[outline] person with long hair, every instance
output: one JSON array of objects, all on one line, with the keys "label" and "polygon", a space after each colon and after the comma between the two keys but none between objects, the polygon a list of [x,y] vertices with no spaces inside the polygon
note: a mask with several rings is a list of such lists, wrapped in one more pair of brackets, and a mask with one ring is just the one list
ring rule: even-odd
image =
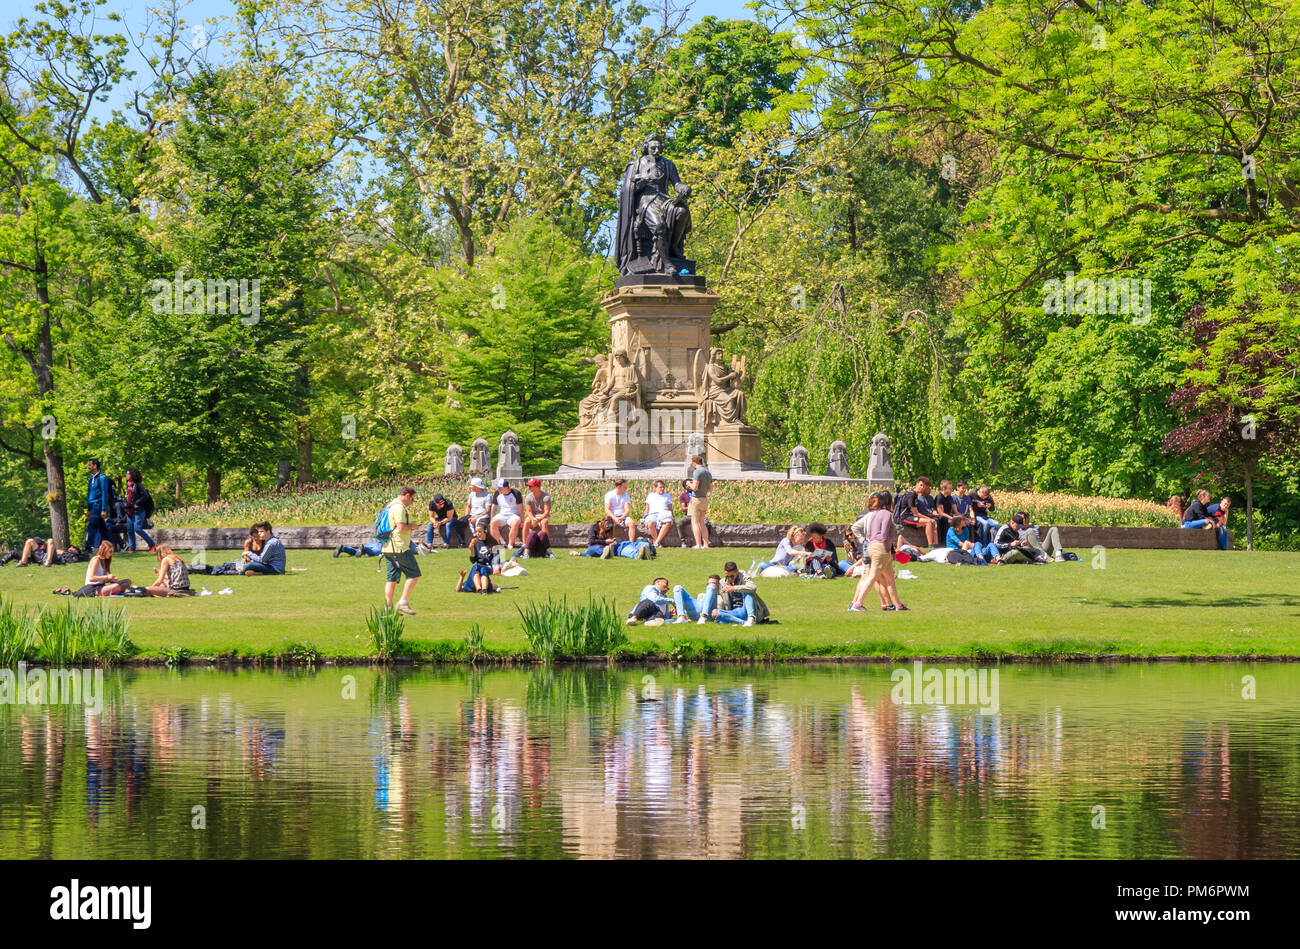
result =
[{"label": "person with long hair", "polygon": [[182,559],[172,551],[171,546],[163,542],[154,548],[158,561],[158,566],[154,572],[158,575],[155,583],[145,588],[150,596],[157,597],[183,596],[192,594],[188,572]]},{"label": "person with long hair", "polygon": [[124,495],[126,522],[126,536],[129,552],[135,552],[137,534],[146,542],[148,552],[153,552],[156,546],[153,540],[145,531],[143,526],[149,514],[152,503],[151,495],[142,482],[142,477],[138,468],[126,468],[126,486]]},{"label": "person with long hair", "polygon": [[897,541],[897,530],[892,519],[893,499],[887,490],[871,496],[868,501],[868,511],[854,525],[855,531],[864,542],[867,553],[867,568],[855,591],[853,600],[848,610],[854,612],[864,612],[863,600],[872,587],[876,586],[883,611],[907,610],[898,597],[892,557]]},{"label": "person with long hair", "polygon": [[111,541],[104,540],[99,545],[95,554],[88,563],[85,579],[85,585],[96,587],[96,596],[110,596],[119,595],[131,586],[131,581],[114,575],[111,569],[114,547]]}]

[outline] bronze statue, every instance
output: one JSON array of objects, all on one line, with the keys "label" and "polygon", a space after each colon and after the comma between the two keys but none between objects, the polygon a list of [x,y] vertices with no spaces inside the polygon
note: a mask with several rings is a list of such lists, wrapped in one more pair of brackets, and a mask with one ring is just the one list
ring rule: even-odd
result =
[{"label": "bronze statue", "polygon": [[657,135],[648,135],[642,144],[639,156],[629,163],[621,183],[615,254],[620,275],[693,273],[693,262],[685,258],[684,239],[691,229],[690,211],[684,200],[692,193],[690,187],[682,183],[675,164],[661,154],[662,143]]}]

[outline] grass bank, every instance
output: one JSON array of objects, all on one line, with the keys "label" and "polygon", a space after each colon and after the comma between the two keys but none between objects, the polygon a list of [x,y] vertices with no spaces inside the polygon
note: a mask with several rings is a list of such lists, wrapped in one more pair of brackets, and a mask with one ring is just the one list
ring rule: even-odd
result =
[{"label": "grass bank", "polygon": [[[846,613],[854,580],[759,580],[760,591],[779,623],[751,628],[690,624],[623,628],[629,641],[610,650],[615,658],[694,660],[969,656],[987,658],[1300,656],[1300,553],[1109,550],[1103,570],[1082,562],[1033,567],[957,567],[910,564],[918,579],[899,582],[909,613]],[[126,616],[135,659],[363,659],[377,652],[365,622],[371,608],[382,600],[382,567],[376,559],[333,558],[325,551],[290,551],[290,566],[306,569],[280,578],[194,577],[195,586],[233,594],[170,600],[113,599]],[[419,559],[425,575],[412,600],[418,615],[406,618],[399,657],[442,661],[533,659],[519,610],[561,593],[573,601],[607,598],[625,615],[644,584],[660,574],[698,594],[707,575],[733,557],[744,567],[765,551],[668,549],[654,562],[569,558],[528,562],[530,576],[505,580],[505,593],[485,597],[451,592],[458,570],[466,563],[463,550],[432,554]],[[0,594],[19,609],[67,605],[50,590],[79,586],[85,567],[19,568],[0,567]],[[139,582],[149,580],[153,557],[138,553],[115,557],[114,570]]]},{"label": "grass bank", "polygon": [[[160,528],[224,527],[243,526],[265,519],[277,526],[364,525],[372,523],[377,510],[393,498],[399,481],[383,481],[289,486],[283,491],[265,491],[160,513],[155,521]],[[713,523],[806,523],[814,519],[836,524],[852,522],[864,507],[867,493],[861,486],[775,481],[717,481],[709,513]],[[1060,494],[994,491],[999,510],[1026,510],[1034,523],[1134,527],[1177,527],[1177,521],[1168,510],[1151,502],[1121,499],[1089,498]],[[603,481],[562,480],[548,483],[547,490],[552,496],[556,522],[593,522],[603,510],[603,497],[611,484]],[[460,508],[467,494],[466,479],[440,477],[403,480],[417,487],[421,509],[435,492],[445,493]],[[628,487],[639,513],[650,484],[633,480]],[[680,493],[680,485],[668,485],[673,494]]]}]

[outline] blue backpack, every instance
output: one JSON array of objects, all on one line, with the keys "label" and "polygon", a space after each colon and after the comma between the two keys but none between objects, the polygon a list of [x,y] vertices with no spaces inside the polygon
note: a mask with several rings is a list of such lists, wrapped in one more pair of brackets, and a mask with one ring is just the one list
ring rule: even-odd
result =
[{"label": "blue backpack", "polygon": [[385,506],[377,515],[374,522],[375,533],[378,540],[385,541],[391,539],[393,531],[389,516],[388,506]]}]

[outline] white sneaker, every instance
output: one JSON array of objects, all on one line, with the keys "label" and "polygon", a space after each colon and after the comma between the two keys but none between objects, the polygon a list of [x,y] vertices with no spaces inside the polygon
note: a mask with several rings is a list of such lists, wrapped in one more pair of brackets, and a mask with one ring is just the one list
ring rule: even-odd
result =
[{"label": "white sneaker", "polygon": [[746,618],[746,619],[742,625],[745,627],[751,627],[755,625],[755,618],[751,616]]},{"label": "white sneaker", "polygon": [[637,617],[633,616],[629,616],[626,621],[626,625],[636,625],[640,623],[640,621]]},{"label": "white sneaker", "polygon": [[674,624],[690,623],[689,617],[684,616],[679,616],[674,620]]},{"label": "white sneaker", "polygon": [[1054,561],[1059,563],[1061,562],[1065,562],[1065,557],[1061,554],[1055,555]]},{"label": "white sneaker", "polygon": [[648,627],[664,625],[665,621],[662,617],[655,617],[648,620],[646,620],[644,625]]},{"label": "white sneaker", "polygon": [[708,621],[708,615],[701,615],[696,622],[699,625],[705,625]]}]

